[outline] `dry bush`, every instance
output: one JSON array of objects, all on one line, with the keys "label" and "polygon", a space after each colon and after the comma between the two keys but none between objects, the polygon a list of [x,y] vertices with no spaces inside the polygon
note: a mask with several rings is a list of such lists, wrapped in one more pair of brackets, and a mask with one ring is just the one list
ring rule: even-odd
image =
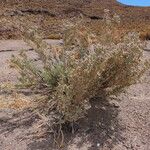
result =
[{"label": "dry bush", "polygon": [[84,117],[86,110],[90,108],[89,99],[96,96],[105,96],[105,97],[119,93],[124,90],[129,86],[137,82],[149,66],[148,61],[143,59],[143,48],[144,46],[139,39],[138,33],[130,33],[125,36],[123,40],[117,43],[113,39],[113,35],[114,29],[113,24],[120,21],[117,16],[110,18],[107,10],[103,23],[104,23],[102,32],[100,37],[96,37],[92,32],[85,27],[81,20],[74,23],[67,23],[64,30],[63,42],[63,46],[57,46],[49,45],[43,41],[37,34],[35,30],[30,30],[23,35],[25,39],[33,48],[38,55],[43,67],[39,67],[32,59],[29,59],[25,52],[22,52],[19,57],[13,56],[11,63],[19,70],[21,76],[20,81],[22,87],[29,88],[37,92],[41,95],[41,99],[38,104],[37,107],[53,117],[55,123],[75,122],[80,118]]},{"label": "dry bush", "polygon": [[150,40],[150,32],[148,31],[146,32],[142,32],[140,36],[141,39],[144,40]]}]

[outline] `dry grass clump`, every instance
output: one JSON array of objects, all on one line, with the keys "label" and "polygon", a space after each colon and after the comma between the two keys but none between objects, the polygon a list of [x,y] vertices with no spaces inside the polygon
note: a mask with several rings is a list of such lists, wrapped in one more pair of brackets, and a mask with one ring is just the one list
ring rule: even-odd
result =
[{"label": "dry grass clump", "polygon": [[17,93],[16,89],[15,85],[9,82],[5,82],[7,83],[0,84],[0,109],[9,109],[22,110],[28,108],[32,106],[32,104],[33,101],[30,100],[34,97],[33,96],[29,96],[22,94],[24,93],[18,92]]},{"label": "dry grass clump", "polygon": [[31,100],[30,98],[22,94],[12,93],[14,94],[8,95],[10,94],[6,95],[7,94],[0,95],[0,108],[3,109],[9,108],[17,110],[22,110],[26,108],[30,108],[28,107],[32,105]]},{"label": "dry grass clump", "polygon": [[29,88],[37,92],[41,95],[43,101],[39,101],[38,107],[45,112],[47,107],[47,114],[54,118],[55,123],[74,122],[83,117],[88,109],[90,108],[89,99],[96,96],[108,96],[118,94],[129,86],[137,82],[149,66],[148,61],[142,59],[143,45],[139,39],[138,33],[130,33],[123,38],[122,42],[114,43],[112,34],[114,29],[111,23],[120,21],[118,17],[110,18],[107,11],[106,13],[104,23],[104,28],[100,37],[96,37],[92,32],[87,29],[81,21],[74,23],[68,23],[64,31],[63,42],[63,46],[53,46],[46,43],[38,36],[34,30],[29,30],[24,36],[26,41],[33,47],[39,58],[42,67],[38,67],[38,65],[23,52],[17,57],[13,56],[12,63],[19,71],[21,76],[20,81],[22,87]]}]

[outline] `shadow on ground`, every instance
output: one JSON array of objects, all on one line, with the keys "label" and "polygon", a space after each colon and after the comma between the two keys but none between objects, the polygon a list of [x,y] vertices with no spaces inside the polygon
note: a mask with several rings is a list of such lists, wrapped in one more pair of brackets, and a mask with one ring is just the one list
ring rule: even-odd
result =
[{"label": "shadow on ground", "polygon": [[[119,125],[118,117],[119,109],[117,105],[111,104],[106,100],[102,100],[101,98],[96,98],[91,100],[91,107],[88,112],[85,118],[80,120],[77,125],[74,126],[75,131],[73,135],[70,129],[66,128],[64,134],[66,138],[65,143],[68,143],[61,149],[67,150],[71,149],[75,150],[82,149],[83,145],[85,145],[85,150],[97,150],[104,147],[107,147],[107,149],[111,149],[118,143],[124,141],[124,139],[121,135],[121,134],[124,128]],[[53,145],[53,139],[52,135],[48,132],[48,127],[44,124],[41,121],[38,115],[37,115],[31,111],[27,111],[29,112],[23,112],[16,114],[12,115],[12,117],[5,117],[7,116],[1,117],[0,115],[0,122],[1,120],[0,129],[0,141],[4,135],[6,139],[13,137],[17,142],[16,147],[21,146],[19,142],[20,140],[25,142],[28,148],[27,149],[29,150],[54,150]],[[86,144],[86,143],[90,143],[90,145],[87,145]],[[3,142],[1,142],[2,144],[3,146]],[[22,149],[22,150],[26,150],[26,149]]]},{"label": "shadow on ground", "polygon": [[[117,144],[124,141],[125,139],[121,136],[122,132],[124,129],[119,123],[118,116],[119,110],[119,106],[117,106],[114,104],[110,104],[108,101],[101,98],[95,98],[91,100],[91,110],[90,108],[85,118],[80,120],[78,123],[79,124],[78,128],[79,128],[77,132],[73,135],[75,136],[67,135],[66,136],[68,137],[68,141],[69,145],[73,145],[74,149],[81,149],[85,146],[87,150],[99,150],[100,148],[107,147],[107,149],[111,149]],[[71,147],[67,147],[66,149],[71,149]],[[77,139],[79,140],[74,140]]]}]

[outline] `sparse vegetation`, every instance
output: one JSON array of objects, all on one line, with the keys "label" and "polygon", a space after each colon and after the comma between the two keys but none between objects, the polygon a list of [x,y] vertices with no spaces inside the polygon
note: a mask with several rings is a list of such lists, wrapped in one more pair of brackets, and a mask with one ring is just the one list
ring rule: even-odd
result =
[{"label": "sparse vegetation", "polygon": [[[0,149],[20,149],[24,150],[29,149],[49,149],[53,150],[58,149],[63,149],[67,150],[76,149],[110,149],[114,150],[119,149],[147,149],[149,146],[149,133],[150,103],[149,99],[150,95],[150,26],[149,22],[150,18],[150,7],[132,7],[121,5],[115,0],[43,0],[0,0],[0,36],[2,41],[0,51],[0,115]],[[43,41],[55,43],[53,39],[61,39],[61,45],[49,45]],[[114,15],[105,10],[105,15],[103,18],[103,9],[108,8]],[[12,53],[11,66],[15,68],[9,68],[9,61]],[[29,47],[23,42],[21,35],[23,35],[23,39],[31,46]],[[17,47],[24,47],[26,50],[19,51]],[[14,41],[7,39],[13,39]]]},{"label": "sparse vegetation", "polygon": [[[150,34],[149,15],[150,8],[146,7],[147,8],[133,7],[126,7],[120,4],[115,0],[97,0],[91,1],[83,0],[77,1],[79,0],[69,0],[71,1],[63,0],[65,1],[51,0],[40,1],[32,0],[22,0],[18,1],[14,0],[9,1],[0,0],[1,12],[0,21],[4,18],[8,20],[15,20],[22,19],[22,22],[29,22],[39,27],[39,30],[43,32],[45,38],[53,37],[56,38],[61,38],[60,33],[62,33],[62,28],[61,30],[60,25],[63,19],[66,19],[79,16],[81,14],[86,18],[84,19],[88,19],[92,22],[86,24],[86,26],[91,27],[96,33],[100,31],[99,27],[101,24],[103,14],[103,10],[106,8],[110,9],[113,12],[115,12],[121,16],[122,22],[118,32],[118,36],[122,36],[123,31],[129,32],[134,30],[141,34],[142,39],[147,39],[147,34]],[[19,39],[20,35],[14,26],[10,26],[3,22],[0,23],[1,31],[0,30],[1,39],[5,38],[6,39]]]},{"label": "sparse vegetation", "polygon": [[[86,112],[90,107],[89,101],[92,97],[99,96],[107,97],[111,95],[115,95],[121,92],[131,85],[137,82],[149,66],[148,60],[142,61],[143,45],[140,40],[138,34],[134,33],[130,33],[117,43],[114,40],[113,35],[115,28],[114,24],[120,21],[116,15],[111,19],[107,10],[103,22],[105,27],[101,32],[101,36],[98,37],[87,28],[82,20],[75,23],[66,23],[63,36],[63,46],[57,46],[49,45],[42,40],[34,29],[25,32],[24,37],[27,42],[33,47],[39,58],[39,62],[35,64],[34,60],[30,59],[26,53],[22,52],[19,57],[12,56],[12,65],[18,69],[20,73],[20,83],[19,88],[23,87],[32,89],[40,95],[42,100],[39,101],[37,107],[45,113],[53,117],[52,124],[57,123],[61,124],[67,122],[71,123],[76,121],[84,116]],[[41,68],[37,65],[42,63]]]}]

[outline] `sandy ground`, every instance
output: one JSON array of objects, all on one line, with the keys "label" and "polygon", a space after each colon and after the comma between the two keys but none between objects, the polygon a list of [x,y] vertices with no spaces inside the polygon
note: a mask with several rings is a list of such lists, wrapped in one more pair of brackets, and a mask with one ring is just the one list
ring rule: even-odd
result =
[{"label": "sandy ground", "polygon": [[[150,150],[150,83],[150,70],[145,73],[142,83],[138,84],[132,86],[128,89],[126,94],[122,94],[117,98],[121,101],[111,100],[111,101],[98,98],[91,101],[92,108],[88,112],[86,117],[79,121],[78,129],[73,135],[67,130],[65,134],[66,139],[64,145],[62,149],[67,150]],[[61,148],[54,148],[53,146],[52,137],[47,126],[37,114],[28,110],[20,111],[9,109],[0,109],[0,150],[58,150]],[[8,81],[17,81],[16,73],[8,67],[7,61],[11,56],[13,54],[18,54],[18,50],[14,50],[8,51],[9,44],[3,44],[8,46],[7,48],[2,46],[2,43],[0,42],[0,83],[4,83]],[[150,51],[145,51],[144,53],[145,57],[150,58]],[[32,51],[28,51],[30,56],[36,57]],[[150,49],[150,43],[148,43],[147,49]]]},{"label": "sandy ground", "polygon": [[[20,50],[26,50],[28,55],[32,58],[35,59],[37,58],[36,54],[33,52],[31,47],[26,44],[23,40],[0,40],[0,83],[12,82],[16,82],[17,78],[17,74],[15,70],[9,67],[10,65],[10,60],[13,54],[14,55],[18,55],[20,52]],[[61,45],[62,41],[60,40],[47,40],[49,39],[45,40],[47,43],[52,44],[56,44],[60,43]]]}]

